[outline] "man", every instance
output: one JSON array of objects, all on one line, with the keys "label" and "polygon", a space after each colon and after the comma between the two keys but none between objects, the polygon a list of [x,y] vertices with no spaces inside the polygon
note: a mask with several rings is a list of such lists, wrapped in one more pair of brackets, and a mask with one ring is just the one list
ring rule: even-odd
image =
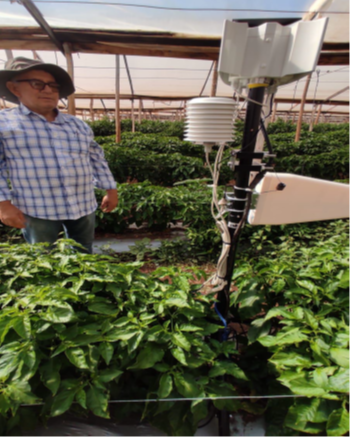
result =
[{"label": "man", "polygon": [[[118,196],[114,179],[109,169],[102,150],[93,139],[93,133],[89,126],[76,117],[58,111],[57,106],[60,98],[65,98],[75,91],[71,78],[66,71],[55,65],[20,57],[8,61],[4,70],[0,71],[0,96],[11,102],[19,103],[18,107],[0,111],[0,219],[5,225],[23,229],[23,235],[28,243],[45,242],[52,243],[56,241],[63,225],[66,235],[84,246],[87,252],[92,253],[92,244],[94,235],[96,202],[93,186],[107,191],[100,206],[104,212],[111,212],[118,204]],[[11,191],[8,187],[7,178],[11,182]]]}]

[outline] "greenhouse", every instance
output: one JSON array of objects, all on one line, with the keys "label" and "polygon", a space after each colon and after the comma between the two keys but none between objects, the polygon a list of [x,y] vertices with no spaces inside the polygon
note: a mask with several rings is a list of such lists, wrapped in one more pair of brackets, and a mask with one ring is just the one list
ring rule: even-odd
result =
[{"label": "greenhouse", "polygon": [[187,1],[131,0],[0,0],[0,435],[310,435],[349,436],[349,268],[348,239],[349,197],[349,3],[344,0]]}]

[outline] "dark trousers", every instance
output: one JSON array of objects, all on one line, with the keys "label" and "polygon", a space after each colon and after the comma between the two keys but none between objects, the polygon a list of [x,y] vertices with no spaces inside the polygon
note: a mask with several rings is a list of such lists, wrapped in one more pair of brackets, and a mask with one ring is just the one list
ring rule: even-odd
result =
[{"label": "dark trousers", "polygon": [[51,220],[41,219],[25,215],[26,221],[26,226],[23,230],[23,235],[26,241],[31,244],[42,242],[53,243],[57,240],[61,231],[64,230],[66,237],[74,240],[82,245],[88,253],[92,253],[92,245],[94,237],[95,221],[95,212],[75,220]]}]

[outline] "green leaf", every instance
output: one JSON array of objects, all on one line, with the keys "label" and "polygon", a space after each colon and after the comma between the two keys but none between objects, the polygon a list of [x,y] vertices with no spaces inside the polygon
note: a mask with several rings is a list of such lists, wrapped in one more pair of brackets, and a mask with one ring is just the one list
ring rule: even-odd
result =
[{"label": "green leaf", "polygon": [[13,405],[9,397],[6,395],[2,393],[0,393],[0,417],[1,415],[6,417],[6,414]]},{"label": "green leaf", "polygon": [[2,377],[5,381],[15,369],[20,365],[21,361],[18,354],[6,354],[1,356],[0,361],[0,379],[2,379]]},{"label": "green leaf", "polygon": [[207,417],[208,413],[208,402],[206,401],[201,401],[199,402],[193,401],[191,405],[191,409],[193,416],[193,421],[196,427],[198,425],[199,421]]},{"label": "green leaf", "polygon": [[330,351],[330,357],[334,362],[340,366],[345,368],[349,368],[349,352],[347,349],[335,348],[331,348]]},{"label": "green leaf", "polygon": [[[214,398],[217,397],[224,397],[237,396],[236,392],[231,384],[224,382],[215,381],[210,383],[206,388],[207,395]],[[222,399],[218,400],[213,400],[214,405],[219,409],[226,409],[231,412],[236,411],[240,408],[241,404],[237,399]]]},{"label": "green leaf", "polygon": [[66,308],[48,307],[47,311],[41,315],[41,318],[52,323],[67,323],[73,321],[75,316],[73,309],[67,304],[69,306]]},{"label": "green leaf", "polygon": [[146,369],[154,366],[154,364],[161,360],[164,355],[164,351],[159,345],[152,343],[148,343],[145,348],[141,350],[137,357],[137,360],[135,364],[129,367],[129,369]]},{"label": "green leaf", "polygon": [[276,345],[281,346],[283,345],[299,343],[303,341],[308,340],[308,336],[302,333],[299,328],[293,328],[293,329],[285,332],[281,331],[275,336],[268,336],[257,339],[261,344],[266,347],[271,347]]},{"label": "green leaf", "polygon": [[89,367],[87,363],[84,351],[80,348],[71,348],[67,350],[66,349],[65,354],[71,363],[75,366],[81,369],[88,369]]},{"label": "green leaf", "polygon": [[106,370],[102,370],[97,377],[97,380],[102,383],[109,382],[118,378],[123,374],[123,371],[118,369],[104,369]]},{"label": "green leaf", "polygon": [[53,398],[53,403],[51,409],[51,416],[55,417],[56,416],[60,415],[67,411],[71,406],[73,402],[76,392],[76,390],[64,390],[59,393]]},{"label": "green leaf", "polygon": [[212,378],[219,376],[221,376],[227,374],[231,375],[238,379],[247,381],[248,379],[242,370],[239,368],[237,364],[231,361],[216,361],[213,366],[210,370],[208,375]]},{"label": "green leaf", "polygon": [[101,355],[105,361],[108,366],[114,354],[114,348],[112,344],[105,342],[101,343],[100,342],[99,348]]},{"label": "green leaf", "polygon": [[333,411],[329,417],[327,424],[327,436],[341,436],[346,434],[349,430],[349,415],[348,411],[344,408]]},{"label": "green leaf", "polygon": [[75,398],[75,399],[78,403],[78,404],[82,406],[82,408],[87,409],[86,400],[86,394],[83,388],[77,392]]},{"label": "green leaf", "polygon": [[293,429],[300,431],[305,431],[306,426],[308,422],[313,422],[314,420],[321,401],[321,400],[316,398],[314,399],[307,399],[297,400],[295,405],[289,408],[285,421],[285,425]]},{"label": "green leaf", "polygon": [[187,363],[185,354],[183,350],[179,348],[173,348],[175,349],[171,349],[170,351],[175,358],[182,364],[186,366],[187,366]]},{"label": "green leaf", "polygon": [[55,359],[49,359],[46,363],[41,365],[40,368],[41,379],[45,386],[51,391],[54,396],[57,392],[60,385],[61,380],[59,371],[61,366],[60,360]]},{"label": "green leaf", "polygon": [[294,378],[288,381],[285,377],[283,373],[278,379],[283,384],[289,388],[294,393],[298,395],[310,396],[314,396],[316,397],[324,395],[326,393],[325,390],[318,386],[314,381],[307,378],[305,374]]},{"label": "green leaf", "polygon": [[104,336],[105,340],[111,342],[120,340],[124,341],[128,340],[138,333],[140,332],[138,328],[133,328],[129,330],[124,329],[120,328],[115,328],[110,331]]},{"label": "green leaf", "polygon": [[263,323],[258,326],[254,326],[253,323],[249,328],[248,335],[249,343],[252,343],[258,339],[266,336],[269,334],[271,327],[271,323],[270,321],[264,322],[264,319],[260,319]]},{"label": "green leaf", "polygon": [[14,319],[12,327],[16,331],[19,336],[25,339],[29,339],[31,335],[31,326],[30,319],[28,315],[24,315],[18,317]]},{"label": "green leaf", "polygon": [[134,336],[130,339],[128,341],[128,353],[130,354],[137,349],[144,336],[144,334],[145,333],[141,332],[140,333]]},{"label": "green leaf", "polygon": [[329,389],[336,392],[347,393],[348,393],[349,389],[349,369],[341,368],[334,374],[334,375],[328,378],[328,381]]},{"label": "green leaf", "polygon": [[108,393],[94,386],[91,386],[87,393],[86,403],[88,408],[96,415],[104,418],[109,419],[108,404]]},{"label": "green leaf", "polygon": [[181,395],[187,398],[190,398],[199,397],[201,390],[198,386],[194,377],[190,374],[185,374],[175,373],[174,376],[174,382],[177,389]]},{"label": "green leaf", "polygon": [[96,302],[97,303],[92,303],[88,305],[88,307],[89,311],[100,314],[115,316],[119,313],[119,309],[115,307],[112,303],[108,303]]},{"label": "green leaf", "polygon": [[186,323],[179,325],[180,332],[181,331],[188,332],[192,332],[201,331],[204,329],[200,327],[192,324]]},{"label": "green leaf", "polygon": [[311,366],[312,362],[307,356],[298,354],[294,352],[279,352],[270,357],[269,361],[275,364],[278,369],[285,369],[289,367],[303,367],[307,368]]},{"label": "green leaf", "polygon": [[180,333],[176,333],[172,335],[172,342],[179,347],[182,348],[187,351],[190,351],[191,347],[191,345],[190,343],[184,335]]},{"label": "green leaf", "polygon": [[157,394],[159,399],[163,399],[168,397],[171,392],[173,387],[173,383],[172,376],[169,374],[163,374],[160,379],[159,386]]},{"label": "green leaf", "polygon": [[6,394],[10,397],[12,401],[20,403],[29,404],[37,403],[41,401],[38,397],[31,392],[31,388],[28,382],[24,381],[17,380],[13,381],[7,383],[6,390]]}]

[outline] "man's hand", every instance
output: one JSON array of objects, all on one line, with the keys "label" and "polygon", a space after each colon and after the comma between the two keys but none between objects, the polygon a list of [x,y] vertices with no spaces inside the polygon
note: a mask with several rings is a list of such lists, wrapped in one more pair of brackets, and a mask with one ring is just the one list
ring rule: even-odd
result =
[{"label": "man's hand", "polygon": [[0,202],[0,218],[1,222],[8,226],[20,229],[25,227],[25,218],[22,212],[8,200]]},{"label": "man's hand", "polygon": [[110,212],[117,206],[118,202],[118,193],[116,189],[109,189],[111,190],[107,190],[107,194],[104,197],[102,201],[101,206],[102,211],[107,213]]}]

